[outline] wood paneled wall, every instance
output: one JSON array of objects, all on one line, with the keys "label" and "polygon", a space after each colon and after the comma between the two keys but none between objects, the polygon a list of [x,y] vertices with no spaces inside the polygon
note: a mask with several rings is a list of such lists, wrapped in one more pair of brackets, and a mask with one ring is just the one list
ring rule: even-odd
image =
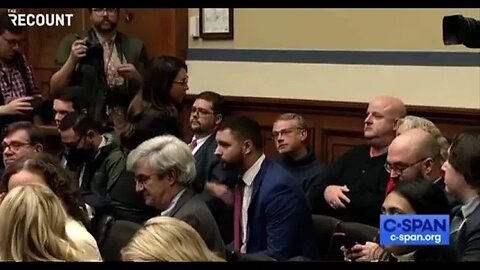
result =
[{"label": "wood paneled wall", "polygon": [[[257,120],[261,124],[266,154],[272,156],[277,155],[271,135],[271,131],[274,120],[282,113],[293,112],[303,115],[309,126],[309,142],[317,156],[326,163],[330,164],[353,145],[364,143],[363,134],[363,121],[368,104],[364,103],[320,101],[264,98],[225,96],[232,114],[249,116]],[[413,106],[408,106],[408,114],[425,117],[435,123],[446,137],[450,139],[455,133],[467,128],[480,128],[480,110],[435,107]],[[188,130],[188,122],[189,106],[194,102],[194,96],[189,95],[186,100],[185,109],[182,115],[185,130]]]},{"label": "wood paneled wall", "polygon": [[[188,9],[174,9],[146,8],[144,9],[121,9],[120,18],[118,26],[119,31],[138,37],[144,41],[147,51],[150,57],[164,54],[173,55],[185,59],[188,46]],[[89,10],[81,8],[25,8],[16,10],[28,13],[73,13],[72,25],[69,27],[28,27],[26,31],[26,41],[23,48],[26,55],[34,69],[36,81],[43,94],[47,97],[50,93],[49,88],[49,79],[56,69],[54,65],[54,58],[59,44],[67,33],[80,33],[90,27],[89,16]],[[132,19],[127,21],[127,14]]]}]

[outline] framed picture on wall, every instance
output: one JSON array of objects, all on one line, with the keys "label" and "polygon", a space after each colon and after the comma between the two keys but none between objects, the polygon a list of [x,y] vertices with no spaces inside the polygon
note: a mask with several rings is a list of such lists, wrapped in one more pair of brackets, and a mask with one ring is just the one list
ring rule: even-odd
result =
[{"label": "framed picture on wall", "polygon": [[233,22],[234,21],[233,16],[233,8],[200,8],[199,14],[200,28],[200,36],[202,39],[213,40],[233,40],[234,33]]}]

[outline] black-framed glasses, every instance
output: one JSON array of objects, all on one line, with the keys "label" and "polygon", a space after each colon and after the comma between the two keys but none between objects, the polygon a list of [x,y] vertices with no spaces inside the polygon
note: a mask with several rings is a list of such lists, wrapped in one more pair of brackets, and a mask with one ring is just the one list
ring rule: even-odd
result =
[{"label": "black-framed glasses", "polygon": [[212,115],[215,113],[213,112],[203,108],[198,108],[194,106],[192,106],[190,111],[191,115],[193,115],[197,113],[198,113],[199,116],[205,116]]},{"label": "black-framed glasses", "polygon": [[117,12],[117,8],[92,8],[92,10],[95,14],[99,15],[103,15],[105,12],[109,15],[112,15],[116,13]]},{"label": "black-framed glasses", "polygon": [[6,41],[9,45],[9,46],[14,47],[16,45],[20,46],[23,42],[25,40],[21,39],[11,39],[7,38],[3,35],[0,35],[0,37]]},{"label": "black-framed glasses", "polygon": [[6,150],[6,148],[8,148],[12,151],[16,152],[20,150],[22,147],[27,146],[31,146],[31,142],[18,142],[14,141],[10,143],[2,142],[1,144],[1,148],[2,152]]},{"label": "black-framed glasses", "polygon": [[188,85],[188,77],[182,80],[175,80],[174,83],[177,84],[185,86]]},{"label": "black-framed glasses", "polygon": [[428,158],[430,157],[424,157],[426,158],[419,159],[419,160],[415,162],[400,168],[396,166],[389,164],[388,162],[384,164],[384,166],[385,170],[389,173],[394,172],[400,175],[407,169],[418,164],[418,163],[422,162]]}]

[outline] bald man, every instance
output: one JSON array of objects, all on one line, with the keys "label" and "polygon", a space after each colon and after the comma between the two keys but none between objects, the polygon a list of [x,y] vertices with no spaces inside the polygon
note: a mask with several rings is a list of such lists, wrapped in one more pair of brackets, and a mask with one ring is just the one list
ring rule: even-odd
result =
[{"label": "bald man", "polygon": [[[443,163],[441,157],[441,147],[436,138],[430,133],[422,129],[414,128],[403,133],[393,140],[388,150],[386,168],[394,182],[413,180],[420,178],[430,181],[445,191],[445,184],[441,168]],[[459,200],[449,193],[447,193],[447,197],[452,208],[460,204]]]},{"label": "bald man", "polygon": [[352,147],[315,180],[307,194],[313,213],[333,216],[346,221],[354,221],[378,227],[382,203],[384,199],[385,189],[389,176],[384,167],[388,147],[395,137],[398,120],[406,116],[406,107],[401,100],[393,96],[381,95],[372,99],[368,106],[364,123],[364,136],[366,140],[366,144]]}]

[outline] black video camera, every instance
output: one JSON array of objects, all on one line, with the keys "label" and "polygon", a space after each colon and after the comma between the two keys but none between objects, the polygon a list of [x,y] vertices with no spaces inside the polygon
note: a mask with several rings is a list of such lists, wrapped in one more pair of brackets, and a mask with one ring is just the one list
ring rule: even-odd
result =
[{"label": "black video camera", "polygon": [[[97,41],[87,38],[85,42],[85,46],[87,47],[86,54],[86,56],[80,59],[78,63],[84,64],[95,65],[100,62],[103,57],[103,48],[101,44]],[[81,39],[80,36],[77,35],[77,39]]]},{"label": "black video camera", "polygon": [[480,21],[473,18],[465,17],[461,15],[452,15],[450,16],[445,16],[443,19],[443,39],[444,45],[454,45],[461,44],[469,48],[480,48]]}]

